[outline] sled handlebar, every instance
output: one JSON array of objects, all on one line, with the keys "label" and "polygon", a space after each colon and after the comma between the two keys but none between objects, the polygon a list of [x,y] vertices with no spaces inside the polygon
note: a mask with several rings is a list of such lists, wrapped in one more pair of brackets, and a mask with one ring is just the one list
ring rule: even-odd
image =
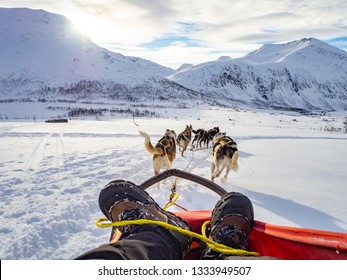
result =
[{"label": "sled handlebar", "polygon": [[192,181],[199,184],[204,186],[209,189],[221,196],[228,192],[221,187],[213,182],[209,180],[194,174],[184,171],[176,169],[170,169],[165,171],[164,171],[155,176],[152,177],[143,182],[140,186],[144,190],[155,184],[169,177],[174,176]]}]

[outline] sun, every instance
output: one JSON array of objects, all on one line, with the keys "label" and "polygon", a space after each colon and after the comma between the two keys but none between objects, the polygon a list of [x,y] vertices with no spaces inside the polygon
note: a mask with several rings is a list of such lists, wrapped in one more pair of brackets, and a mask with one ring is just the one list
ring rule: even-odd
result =
[{"label": "sun", "polygon": [[73,15],[67,16],[70,20],[78,30],[95,42],[102,42],[106,40],[107,38],[107,34],[110,34],[110,26],[107,22],[102,19],[98,18],[88,15],[83,14],[79,14],[77,15]]}]

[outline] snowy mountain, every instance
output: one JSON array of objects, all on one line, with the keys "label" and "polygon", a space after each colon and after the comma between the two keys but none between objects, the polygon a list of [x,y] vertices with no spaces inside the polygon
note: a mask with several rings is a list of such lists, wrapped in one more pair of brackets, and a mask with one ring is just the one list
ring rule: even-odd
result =
[{"label": "snowy mountain", "polygon": [[184,70],[172,75],[168,78],[189,88],[209,95],[219,99],[227,99],[265,106],[299,108],[306,109],[347,110],[347,53],[341,50],[315,39],[303,39],[285,44],[269,44],[241,58],[233,59],[224,56],[215,61],[204,63]]},{"label": "snowy mountain", "polygon": [[62,16],[40,10],[20,9],[10,9],[0,8],[0,42],[1,65],[0,72],[2,77],[6,76],[15,78],[26,77],[46,79],[53,82],[86,79],[100,79],[111,80],[129,84],[137,83],[153,76],[159,76],[164,77],[175,71],[140,58],[128,57],[107,50],[98,46],[77,30],[69,20]]},{"label": "snowy mountain", "polygon": [[24,8],[14,9],[0,8],[0,99],[25,100],[29,99],[34,101],[38,98],[49,100],[53,98],[82,99],[90,100],[103,98],[108,99],[144,100],[160,98],[164,99],[169,97],[180,98],[190,97],[191,91],[163,78],[175,72],[174,70],[144,59],[133,57],[128,57],[107,50],[98,46],[77,30],[69,20],[62,16],[41,10],[33,10]]}]

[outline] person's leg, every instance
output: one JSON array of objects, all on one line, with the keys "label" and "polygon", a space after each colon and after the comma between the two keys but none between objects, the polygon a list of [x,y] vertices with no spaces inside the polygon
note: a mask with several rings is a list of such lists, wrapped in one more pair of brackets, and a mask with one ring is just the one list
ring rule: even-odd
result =
[{"label": "person's leg", "polygon": [[169,231],[159,226],[151,225],[144,225],[139,231],[134,233],[128,237],[120,240],[112,244],[104,244],[77,257],[78,260],[89,259],[102,259],[125,260],[144,260],[149,259],[156,260],[163,259],[167,260],[174,259],[181,259],[180,250],[179,251],[180,246],[179,242],[171,235]]},{"label": "person's leg", "polygon": [[[160,226],[145,224],[147,225],[130,225],[118,227],[122,234],[121,240],[113,244],[105,244],[78,257],[75,259],[176,259],[182,259],[185,253],[189,248],[192,239],[176,231],[166,229]],[[159,207],[147,193],[133,183],[121,180],[110,182],[100,193],[99,198],[99,205],[101,210],[109,220],[114,222],[119,221],[145,219],[161,221],[177,226],[184,229],[190,229],[187,223],[172,213],[166,211]]]}]

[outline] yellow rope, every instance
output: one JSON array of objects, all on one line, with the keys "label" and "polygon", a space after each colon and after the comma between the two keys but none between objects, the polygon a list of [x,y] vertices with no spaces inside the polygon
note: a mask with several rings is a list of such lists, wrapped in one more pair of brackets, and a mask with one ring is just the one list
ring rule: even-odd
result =
[{"label": "yellow rope", "polygon": [[161,226],[166,228],[170,230],[174,230],[180,232],[180,233],[200,240],[205,243],[213,250],[217,252],[229,255],[250,256],[256,256],[260,255],[256,252],[251,252],[244,250],[231,248],[225,245],[217,243],[207,238],[206,233],[206,228],[210,221],[205,222],[202,227],[202,233],[201,235],[191,231],[183,229],[165,222],[144,219],[132,220],[127,220],[114,222],[110,222],[107,218],[101,218],[96,221],[97,226],[102,228],[111,227],[118,227],[130,225],[137,225],[152,224]]},{"label": "yellow rope", "polygon": [[171,206],[175,204],[175,203],[178,199],[180,195],[176,192],[174,192],[174,196],[173,197],[170,201],[170,202],[166,204],[163,208],[165,210],[169,208]]}]

